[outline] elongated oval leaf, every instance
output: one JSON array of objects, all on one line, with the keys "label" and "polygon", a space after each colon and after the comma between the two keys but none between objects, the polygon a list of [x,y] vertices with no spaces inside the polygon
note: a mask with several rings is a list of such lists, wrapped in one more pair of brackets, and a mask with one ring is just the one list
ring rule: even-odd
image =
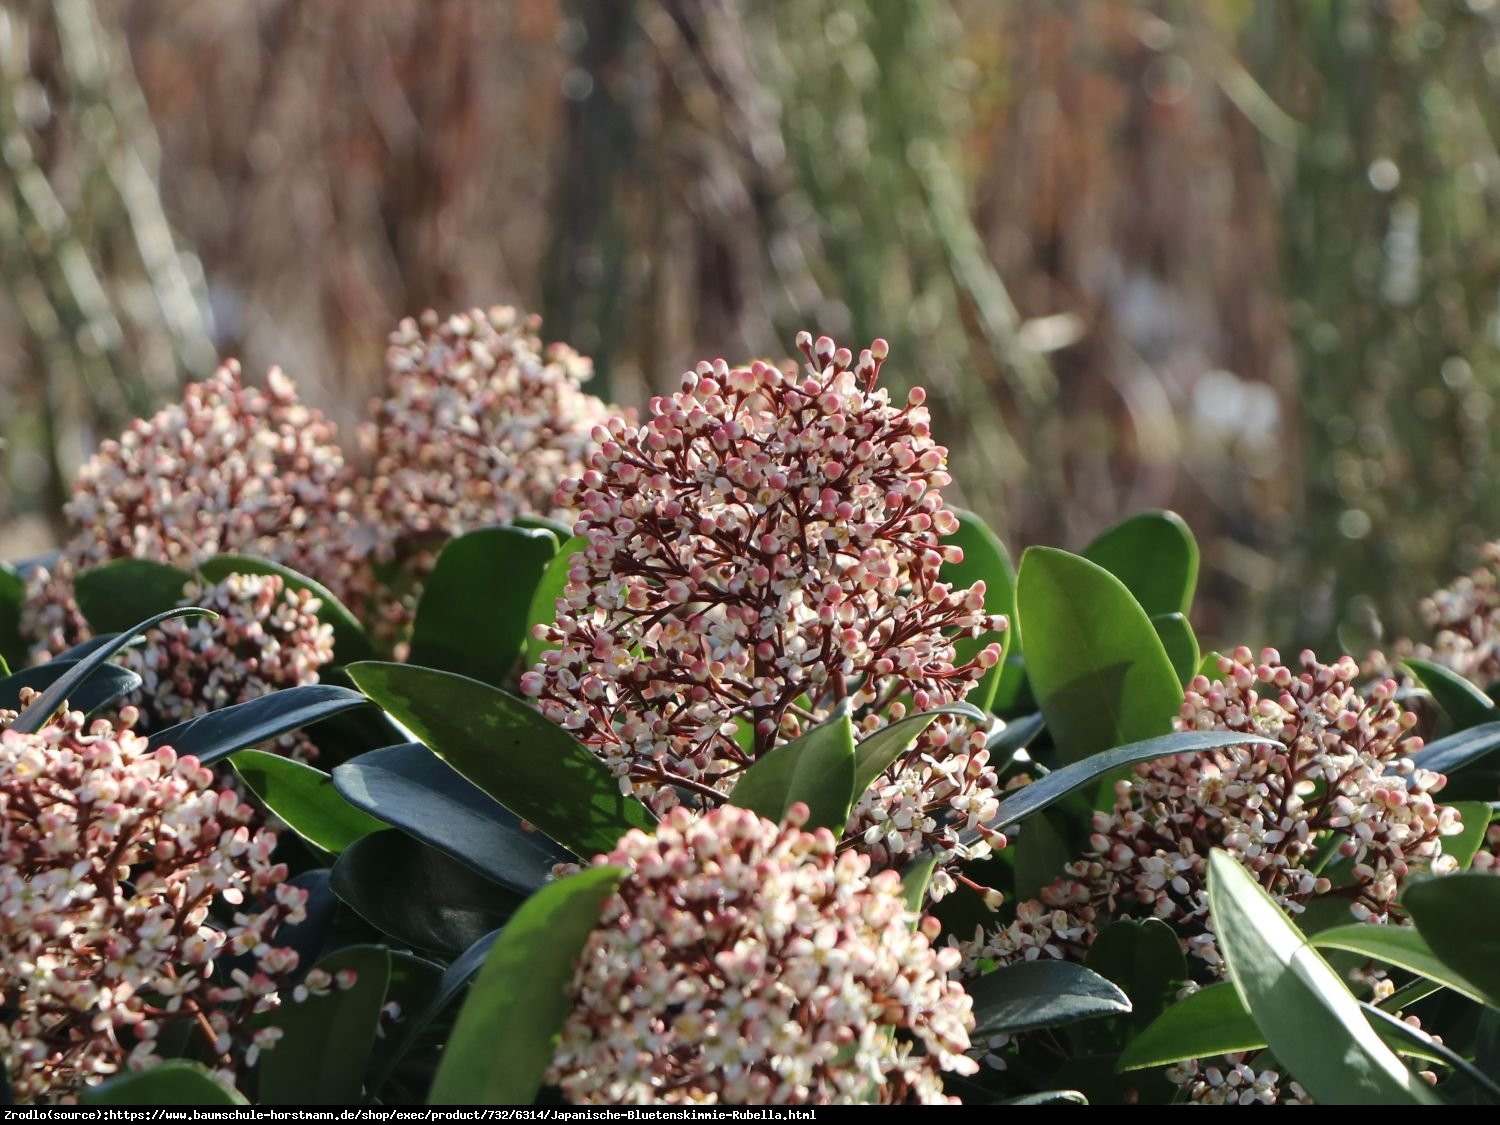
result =
[{"label": "elongated oval leaf", "polygon": [[1421,659],[1409,658],[1403,661],[1453,722],[1456,729],[1462,731],[1500,718],[1493,700],[1476,686],[1446,667]]},{"label": "elongated oval leaf", "polygon": [[518,816],[534,824],[559,843],[585,858],[612,850],[621,835],[632,828],[653,831],[655,820],[638,799],[622,794],[618,780],[591,752],[524,702],[489,685],[450,673],[396,664],[366,663],[349,667],[348,674],[362,690],[457,771]]},{"label": "elongated oval leaf", "polygon": [[1485,723],[1450,735],[1427,744],[1422,750],[1411,756],[1413,763],[1420,768],[1450,775],[1488,755],[1500,748],[1500,721]]},{"label": "elongated oval leaf", "polygon": [[854,794],[855,754],[852,725],[848,715],[841,715],[810,730],[797,739],[768,752],[743,773],[731,792],[730,802],[776,822],[782,820],[793,803],[805,802],[810,813],[806,828],[827,827],[839,834],[848,820]]},{"label": "elongated oval leaf", "polygon": [[1197,639],[1186,616],[1179,613],[1152,616],[1150,620],[1181,683],[1185,685],[1196,676],[1201,660]]},{"label": "elongated oval leaf", "polygon": [[351,611],[324,585],[290,568],[266,559],[236,554],[220,554],[199,565],[199,572],[207,581],[217,583],[235,574],[250,575],[271,575],[281,578],[287,589],[307,591],[319,600],[318,619],[333,629],[335,662],[343,664],[372,658],[375,654],[374,647],[363,626]]},{"label": "elongated oval leaf", "polygon": [[1441,1063],[1466,1076],[1481,1090],[1485,1103],[1490,1104],[1500,1103],[1500,1086],[1476,1066],[1421,1029],[1376,1006],[1362,1002],[1361,1008],[1371,1025],[1386,1043],[1398,1052]]},{"label": "elongated oval leaf", "polygon": [[454,538],[444,546],[431,576],[425,583],[414,621],[409,660],[412,664],[454,672],[497,686],[509,679],[525,646],[528,616],[533,595],[557,549],[557,540],[549,531],[503,526],[478,529]]},{"label": "elongated oval leaf", "polygon": [[856,802],[881,774],[895,762],[939,716],[947,715],[965,718],[982,725],[986,720],[986,715],[975,706],[965,703],[958,703],[911,715],[888,725],[861,739],[855,748],[854,765],[853,798]]},{"label": "elongated oval leaf", "polygon": [[1158,1016],[1171,993],[1188,977],[1187,965],[1177,936],[1165,922],[1154,917],[1142,920],[1122,919],[1106,926],[1092,944],[1085,959],[1086,966],[1120,986],[1130,998],[1133,1009],[1133,1023],[1143,1028]]},{"label": "elongated oval leaf", "polygon": [[[941,569],[941,580],[950,583],[955,590],[967,589],[980,580],[986,583],[984,607],[987,614],[1003,614],[1013,622],[1015,614],[1015,573],[1008,553],[998,537],[975,513],[954,509],[960,524],[958,530],[944,540],[946,544],[959,546],[964,552],[960,563],[944,563]],[[1011,650],[1015,629],[1009,628],[1003,631],[987,633],[975,638],[959,638],[955,643],[955,664],[967,663],[986,645],[997,642],[1002,645],[1002,660],[987,672],[969,695],[969,700],[984,712],[992,706],[1005,667],[1003,655]]]},{"label": "elongated oval leaf", "polygon": [[[85,681],[76,686],[67,703],[74,710],[90,714],[142,687],[141,677],[131,670],[112,664],[100,665]],[[20,692],[24,687],[42,691],[77,666],[78,660],[59,660],[19,670],[0,681],[0,708],[15,710],[20,708]]]},{"label": "elongated oval leaf", "polygon": [[930,854],[912,861],[902,872],[902,882],[908,909],[921,913],[927,893],[936,865],[936,857]]},{"label": "elongated oval leaf", "polygon": [[1094,563],[1055,549],[1032,547],[1023,556],[1017,587],[1018,610],[1029,678],[1062,760],[1072,763],[1115,746],[1169,733],[1184,698],[1180,681],[1146,613],[1116,577]]},{"label": "elongated oval leaf", "polygon": [[1319,931],[1310,938],[1316,947],[1342,950],[1387,963],[1413,972],[1481,1003],[1486,1002],[1481,990],[1439,959],[1420,932],[1414,927],[1391,925],[1376,925],[1354,923]]},{"label": "elongated oval leaf", "polygon": [[1132,1010],[1128,996],[1113,983],[1085,967],[1069,962],[1045,959],[1019,962],[991,971],[967,986],[973,1000],[976,1029],[970,1037],[975,1040],[999,1034],[1016,1034],[1102,1016],[1126,1014]]},{"label": "elongated oval leaf", "polygon": [[28,644],[21,631],[20,624],[26,597],[26,581],[13,566],[0,562],[0,659],[8,667],[17,667],[25,662]]},{"label": "elongated oval leaf", "polygon": [[368,752],[334,769],[333,784],[350,804],[448,854],[480,874],[522,894],[530,894],[549,882],[553,866],[572,858],[540,832],[524,830],[518,818],[418,742]]},{"label": "elongated oval leaf", "polygon": [[230,762],[238,776],[265,806],[303,838],[320,848],[336,855],[358,839],[385,828],[385,824],[352,805],[339,794],[328,773],[282,756],[248,748],[233,754]]},{"label": "elongated oval leaf", "polygon": [[149,741],[151,749],[169,745],[180,755],[194,755],[201,763],[210,764],[240,750],[250,748],[333,715],[365,705],[369,702],[361,693],[333,685],[311,684],[285,688],[245,702],[204,714],[152,735]]},{"label": "elongated oval leaf", "polygon": [[1190,529],[1178,515],[1169,511],[1147,511],[1130,518],[1099,536],[1083,551],[1083,556],[1118,577],[1150,615],[1189,612],[1196,586],[1199,562],[1198,547]]},{"label": "elongated oval leaf", "polygon": [[1166,1008],[1154,1021],[1131,1040],[1118,1060],[1117,1068],[1122,1071],[1167,1065],[1185,1060],[1258,1049],[1266,1046],[1266,1039],[1230,981],[1226,981],[1199,989]]},{"label": "elongated oval leaf", "polygon": [[120,1073],[99,1086],[83,1088],[79,1094],[80,1104],[87,1106],[192,1106],[247,1105],[248,1101],[240,1092],[226,1085],[206,1067],[196,1062],[176,1059],[160,1062],[145,1070]]},{"label": "elongated oval leaf", "polygon": [[1486,838],[1493,811],[1489,803],[1481,801],[1456,801],[1449,805],[1459,812],[1463,829],[1460,833],[1443,839],[1443,851],[1454,858],[1460,870],[1468,870]]},{"label": "elongated oval leaf", "polygon": [[551,533],[558,543],[564,543],[572,534],[572,530],[569,524],[562,521],[530,513],[522,513],[510,521],[514,527],[529,529],[540,529]]},{"label": "elongated oval leaf", "polygon": [[1227,853],[1216,848],[1210,855],[1208,892],[1215,935],[1237,993],[1279,1060],[1295,1060],[1295,1077],[1317,1101],[1334,1104],[1416,1105],[1436,1102],[1434,1095],[1377,1036],[1341,980],[1247,870]]},{"label": "elongated oval leaf", "polygon": [[217,614],[199,607],[179,607],[158,614],[120,633],[109,642],[96,648],[50,685],[13,721],[10,728],[21,733],[34,733],[45,725],[76,689],[85,682],[117,652],[137,636],[148,631],[165,620],[188,616],[206,616],[217,619]]},{"label": "elongated oval leaf", "polygon": [[1493,1007],[1500,1007],[1500,930],[1490,923],[1500,916],[1500,879],[1489,873],[1465,872],[1446,876],[1419,880],[1408,885],[1401,895],[1401,903],[1410,914],[1420,934],[1435,955]]},{"label": "elongated oval leaf", "polygon": [[575,972],[575,964],[597,922],[602,905],[614,891],[624,873],[619,867],[595,866],[551,885],[527,900],[496,940],[461,1010],[435,1076],[428,1104],[530,1105],[553,1058],[554,1044],[571,1008],[566,992]]},{"label": "elongated oval leaf", "polygon": [[299,1002],[289,997],[269,1019],[284,1032],[275,1048],[263,1055],[259,1064],[258,1103],[271,1105],[330,1104],[356,1105],[361,1101],[363,1078],[373,1046],[390,976],[390,953],[381,946],[353,946],[339,950],[320,961],[316,967],[333,977],[345,972],[356,974],[351,988],[332,987],[325,995],[311,995]]},{"label": "elongated oval leaf", "polygon": [[183,599],[184,587],[191,577],[188,572],[169,565],[142,558],[118,558],[79,573],[74,580],[74,597],[82,614],[95,634],[127,631],[145,614],[160,613],[178,606]]},{"label": "elongated oval leaf", "polygon": [[1021,900],[1037,898],[1043,889],[1063,873],[1063,867],[1077,856],[1056,814],[1043,813],[1030,818],[1014,844],[1015,894]]},{"label": "elongated oval leaf", "polygon": [[538,625],[550,625],[555,622],[557,613],[556,606],[557,600],[562,597],[568,580],[568,574],[574,555],[585,550],[588,545],[587,537],[573,536],[563,540],[556,554],[549,562],[532,595],[527,616],[524,662],[528,667],[536,665],[544,652],[557,646],[534,637],[533,630]]}]

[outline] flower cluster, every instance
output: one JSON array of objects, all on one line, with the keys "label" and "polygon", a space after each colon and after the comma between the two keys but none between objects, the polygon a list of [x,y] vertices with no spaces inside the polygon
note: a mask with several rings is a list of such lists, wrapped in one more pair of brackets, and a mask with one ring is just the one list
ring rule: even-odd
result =
[{"label": "flower cluster", "polygon": [[[176,1024],[202,1041],[198,1050],[228,1076],[276,1039],[275,1029],[250,1030],[249,1019],[278,1005],[278,981],[296,967],[297,953],[271,944],[277,927],[303,920],[307,893],[285,882],[286,867],[272,862],[273,833],[252,829],[253,810],[229,791],[215,791],[213,772],[165,747],[154,751],[129,727],[134,716],[128,708],[119,727],[70,713],[35,734],[0,730],[0,1017],[0,1048],[17,1101],[65,1097],[123,1067],[137,1068],[158,1062],[157,1043]],[[216,962],[233,955],[241,964],[215,977]]]},{"label": "flower cluster", "polygon": [[[699,807],[717,804],[750,762],[848,703],[864,733],[906,714],[961,700],[999,657],[999,645],[989,645],[973,660],[956,665],[953,638],[1004,628],[1005,620],[985,613],[983,583],[958,591],[938,579],[943,562],[961,559],[961,549],[939,543],[958,523],[942,503],[947,450],[934,443],[920,389],[899,407],[876,383],[887,346],[881,340],[859,355],[803,333],[798,343],[809,362],[801,375],[761,362],[732,370],[722,360],[685,374],[680,392],[652,400],[647,422],[616,418],[594,432],[599,446],[583,475],[563,482],[558,504],[581,511],[575,529],[589,544],[574,557],[555,626],[537,633],[556,646],[521,682],[546,715],[576,735],[658,812],[686,798]],[[928,842],[946,859],[960,852],[956,832],[993,813],[995,779],[980,737],[941,723],[890,769],[857,809],[851,827],[876,857],[893,862]]]},{"label": "flower cluster", "polygon": [[1188,1103],[1205,1105],[1233,1105],[1272,1104],[1297,1105],[1314,1104],[1306,1092],[1295,1080],[1287,1079],[1284,1084],[1280,1072],[1270,1069],[1257,1071],[1251,1064],[1251,1059],[1243,1055],[1233,1055],[1218,1063],[1209,1063],[1199,1060],[1189,1060],[1166,1069],[1167,1078],[1181,1087]]},{"label": "flower cluster", "polygon": [[959,960],[955,951],[932,949],[936,920],[921,919],[906,907],[900,879],[892,870],[870,877],[868,857],[837,850],[830,831],[803,832],[804,806],[780,826],[728,805],[696,819],[679,807],[666,817],[653,837],[634,830],[594,864],[618,865],[627,871],[579,958],[568,993],[573,1005],[548,1076],[573,1104],[692,1103],[762,1104],[943,1103],[940,1070],[971,1074],[978,1066],[966,1056],[973,1023],[970,998],[949,974]]},{"label": "flower cluster", "polygon": [[[316,616],[321,602],[307,590],[289,589],[278,575],[232,575],[218,584],[188,583],[181,604],[213,609],[220,617],[173,618],[160,624],[146,636],[143,646],[124,649],[118,662],[141,675],[144,684],[129,700],[139,707],[144,730],[158,731],[204,713],[249,700],[281,688],[318,682],[320,668],[333,660],[333,631]],[[316,756],[316,749],[303,734],[288,734],[277,741],[278,750],[307,761]]]},{"label": "flower cluster", "polygon": [[1042,893],[1042,901],[1021,907],[1016,921],[970,950],[971,956],[1002,960],[1073,955],[1092,941],[1095,920],[1138,912],[1171,922],[1188,950],[1217,972],[1220,959],[1209,924],[1205,869],[1211,848],[1225,848],[1247,866],[1281,905],[1296,915],[1314,895],[1345,899],[1353,919],[1383,922],[1409,872],[1452,870],[1453,859],[1443,854],[1442,838],[1462,831],[1457,811],[1434,802],[1443,776],[1413,767],[1408,757],[1422,746],[1410,733],[1416,718],[1396,703],[1394,681],[1378,682],[1363,696],[1355,690],[1359,669],[1348,656],[1329,666],[1304,651],[1297,671],[1282,664],[1275,650],[1265,649],[1257,663],[1243,647],[1220,662],[1220,680],[1197,676],[1186,692],[1178,729],[1241,732],[1274,738],[1276,746],[1248,745],[1156,760],[1136,766],[1134,778],[1119,783],[1114,809],[1096,815],[1089,853]]},{"label": "flower cluster", "polygon": [[1433,631],[1432,645],[1412,654],[1426,656],[1484,687],[1500,679],[1500,572],[1500,541],[1485,545],[1483,565],[1421,601],[1419,610],[1425,622]]},{"label": "flower cluster", "polygon": [[87,635],[72,598],[73,575],[115,558],[142,558],[190,569],[218,553],[242,553],[278,561],[323,583],[337,594],[347,588],[360,557],[352,477],[334,440],[334,426],[299,401],[293,383],[278,369],[270,370],[265,391],[242,384],[238,363],[229,362],[205,382],[188,386],[181,403],[169,406],[148,420],[137,420],[118,440],[105,442],[81,470],[65,512],[74,530],[52,573],[38,571],[30,581],[26,630],[44,652],[59,652]]}]

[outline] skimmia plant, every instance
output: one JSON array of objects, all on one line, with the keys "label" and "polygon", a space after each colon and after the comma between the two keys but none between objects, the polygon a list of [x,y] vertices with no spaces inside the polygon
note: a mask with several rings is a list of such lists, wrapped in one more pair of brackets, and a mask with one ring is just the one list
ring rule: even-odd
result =
[{"label": "skimmia plant", "polygon": [[998,535],[960,509],[920,389],[897,401],[880,385],[886,344],[856,350],[804,334],[796,363],[703,363],[638,415],[614,411],[583,391],[589,361],[542,339],[537,319],[504,308],[404,322],[391,337],[387,382],[351,457],[278,371],[258,390],[232,365],[99,451],[81,472],[59,556],[0,575],[0,1042],[6,1099],[17,1102],[263,1104],[1484,1103],[1500,1100],[1500,880],[1491,820],[1500,789],[1495,560],[1421,603],[1432,631],[1381,654],[1201,652],[1191,624],[1198,547],[1179,518],[1157,511],[1131,517],[1076,554],[1034,546],[1014,569]]}]

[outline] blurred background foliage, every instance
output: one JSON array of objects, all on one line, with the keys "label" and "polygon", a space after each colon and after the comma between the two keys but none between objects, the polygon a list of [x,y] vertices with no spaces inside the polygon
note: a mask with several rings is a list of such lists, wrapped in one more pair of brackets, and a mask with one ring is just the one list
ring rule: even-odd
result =
[{"label": "blurred background foliage", "polygon": [[964,502],[996,523],[1014,550],[1036,541],[1078,548],[1118,517],[1143,507],[1175,507],[1193,524],[1205,552],[1199,628],[1208,640],[1352,645],[1415,628],[1413,604],[1500,532],[1495,397],[1500,390],[1500,240],[1491,231],[1500,192],[1500,10],[1492,0],[1065,0],[111,0],[8,0],[0,9],[0,312],[0,556],[47,547],[70,472],[98,441],[231,354],[255,372],[280,362],[349,435],[379,383],[385,334],[406,313],[509,301],[544,313],[547,333],[595,356],[598,392],[637,405],[701,357],[783,356],[801,326],[858,344],[888,336],[893,380],[927,385]]}]

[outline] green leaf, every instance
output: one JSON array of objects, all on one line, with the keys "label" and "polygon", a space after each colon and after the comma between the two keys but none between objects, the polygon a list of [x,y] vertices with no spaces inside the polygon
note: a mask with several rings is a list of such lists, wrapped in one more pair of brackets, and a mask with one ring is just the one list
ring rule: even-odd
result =
[{"label": "green leaf", "polygon": [[1178,985],[1189,978],[1188,969],[1179,941],[1169,925],[1159,919],[1151,918],[1139,921],[1126,919],[1108,924],[1090,947],[1085,959],[1086,966],[1121,987],[1131,999],[1134,1021],[1137,1027],[1144,1027],[1155,1020]]},{"label": "green leaf", "polygon": [[362,1081],[375,1040],[377,1028],[390,977],[390,953],[377,946],[353,946],[342,949],[321,960],[316,967],[333,976],[346,971],[357,974],[353,986],[346,989],[331,987],[326,995],[310,995],[300,1003],[289,997],[266,1021],[282,1028],[283,1036],[273,1049],[261,1055],[257,1103],[270,1105],[329,1104],[355,1105],[361,1101]]},{"label": "green leaf", "polygon": [[185,584],[191,579],[190,573],[172,566],[141,558],[119,558],[82,572],[74,579],[74,596],[80,610],[92,630],[98,634],[118,632],[129,629],[145,614],[159,613],[176,607],[183,600]]},{"label": "green leaf", "polygon": [[1500,721],[1494,721],[1460,731],[1427,744],[1423,749],[1411,756],[1412,762],[1418,767],[1450,776],[1500,748]]},{"label": "green leaf", "polygon": [[936,865],[936,857],[930,854],[912,861],[902,872],[902,882],[908,908],[916,912],[922,911],[930,881]]},{"label": "green leaf", "polygon": [[558,543],[564,543],[573,533],[570,525],[562,521],[534,514],[520,514],[510,521],[514,527],[526,529],[538,529],[550,532]]},{"label": "green leaf", "polygon": [[1190,529],[1180,517],[1169,511],[1147,511],[1130,518],[1099,536],[1083,551],[1083,557],[1107,570],[1121,580],[1150,616],[1189,612],[1196,586],[1200,553]]},{"label": "green leaf", "polygon": [[1477,1067],[1426,1032],[1371,1004],[1361,1002],[1361,1008],[1371,1025],[1386,1043],[1398,1052],[1440,1063],[1466,1076],[1480,1088],[1483,1104],[1494,1104],[1500,1100],[1500,1087]]},{"label": "green leaf", "polygon": [[13,566],[0,562],[0,664],[5,665],[5,674],[9,674],[9,668],[22,665],[26,661],[28,645],[26,638],[22,635],[20,625],[26,598],[26,582]]},{"label": "green leaf", "polygon": [[1437,1099],[1379,1038],[1340,979],[1249,872],[1226,852],[1216,849],[1210,854],[1208,895],[1214,931],[1229,974],[1237,992],[1278,1059],[1293,1060],[1297,1079],[1319,1103],[1368,1105],[1433,1104]]},{"label": "green leaf", "polygon": [[1495,703],[1480,689],[1448,668],[1425,660],[1409,658],[1403,661],[1452,721],[1456,729],[1461,731],[1498,719]]},{"label": "green leaf", "polygon": [[152,735],[148,745],[153,749],[169,745],[180,755],[194,755],[201,763],[210,764],[241,750],[255,746],[333,715],[367,705],[368,701],[363,695],[346,688],[324,684],[308,684],[284,688],[242,703],[204,714]]},{"label": "green leaf", "polygon": [[1430,949],[1448,968],[1470,984],[1471,994],[1481,996],[1488,1005],[1500,1008],[1500,930],[1491,923],[1500,916],[1500,879],[1489,873],[1465,872],[1420,880],[1407,885],[1400,899]]},{"label": "green leaf", "polygon": [[238,776],[265,806],[304,839],[325,851],[337,854],[365,835],[384,829],[385,825],[347,802],[335,789],[331,777],[322,771],[282,756],[248,748],[233,755],[230,762]]},{"label": "green leaf", "polygon": [[324,585],[284,565],[256,557],[236,554],[220,554],[202,563],[198,569],[204,579],[213,583],[221,582],[233,575],[269,575],[281,578],[286,589],[307,591],[321,601],[317,616],[319,621],[330,626],[333,632],[335,661],[340,665],[371,658],[375,655],[375,649],[363,626],[355,615]]},{"label": "green leaf", "polygon": [[1154,1021],[1131,1040],[1118,1060],[1118,1069],[1124,1071],[1167,1065],[1185,1060],[1258,1049],[1266,1045],[1266,1038],[1247,1010],[1233,984],[1227,981],[1199,989],[1169,1006]]},{"label": "green leaf", "polygon": [[352,666],[346,671],[361,689],[456,770],[518,816],[533,824],[584,859],[612,850],[620,837],[632,828],[654,831],[655,820],[639,800],[621,793],[618,779],[591,752],[524,702],[487,684],[454,674],[411,666],[368,662]]},{"label": "green leaf", "polygon": [[[1015,574],[1007,550],[996,534],[974,513],[954,508],[959,524],[958,531],[945,539],[945,544],[959,546],[964,551],[964,559],[957,564],[944,563],[939,576],[956,590],[967,589],[979,580],[986,583],[984,607],[987,614],[1003,614],[1014,623],[1015,612]],[[985,674],[967,698],[986,713],[992,705],[1004,670],[1004,653],[1010,651],[1014,628],[987,633],[975,638],[960,638],[955,641],[955,665],[967,663],[985,646],[997,642],[1002,643],[1002,660]]]},{"label": "green leaf", "polygon": [[1105,749],[1169,733],[1183,701],[1182,685],[1147,615],[1118,579],[1095,564],[1061,551],[1033,546],[1024,553],[1017,585],[1018,609],[1028,675],[1062,760],[1073,763]]},{"label": "green leaf", "polygon": [[544,888],[525,903],[496,940],[460,1012],[439,1065],[428,1100],[429,1105],[531,1105],[553,1056],[555,1042],[571,1009],[566,991],[575,974],[575,964],[598,921],[599,912],[625,873],[619,867],[593,867]]},{"label": "green leaf", "polygon": [[226,1085],[206,1067],[196,1062],[177,1059],[160,1062],[145,1070],[121,1072],[99,1086],[85,1087],[79,1092],[79,1103],[85,1106],[197,1106],[248,1105],[248,1101],[240,1092]]},{"label": "green leaf", "polygon": [[1060,830],[1054,814],[1045,813],[1031,818],[1020,832],[1014,844],[1015,892],[1019,899],[1030,899],[1038,897],[1041,891],[1063,873],[1064,866],[1076,857],[1064,832]]},{"label": "green leaf", "polygon": [[1186,686],[1197,674],[1201,658],[1196,637],[1186,616],[1179,613],[1152,616],[1150,620],[1181,683]]},{"label": "green leaf", "polygon": [[1454,858],[1460,870],[1467,870],[1485,841],[1493,811],[1486,801],[1458,801],[1450,806],[1459,812],[1463,828],[1462,833],[1443,839],[1443,851]]},{"label": "green leaf", "polygon": [[9,729],[22,733],[34,733],[46,724],[73,692],[138,635],[145,633],[165,620],[189,616],[206,616],[216,619],[217,614],[199,607],[188,606],[169,610],[142,621],[95,648],[49,685],[10,725]]},{"label": "green leaf", "polygon": [[554,625],[556,618],[556,601],[563,596],[574,555],[587,549],[588,541],[585,536],[573,536],[564,540],[556,555],[550,560],[532,595],[527,615],[524,663],[528,668],[537,665],[543,653],[558,646],[536,638],[532,633],[536,625]]},{"label": "green leaf", "polygon": [[976,1029],[970,1036],[975,1042],[998,1034],[1016,1034],[1102,1016],[1126,1014],[1132,1010],[1128,997],[1116,985],[1091,970],[1070,962],[1043,959],[1018,962],[995,970],[970,983],[967,990],[973,1001]]},{"label": "green leaf", "polygon": [[1440,960],[1417,929],[1407,926],[1353,923],[1319,931],[1311,937],[1312,944],[1320,948],[1338,949],[1400,967],[1482,1003],[1485,999],[1478,989]]},{"label": "green leaf", "polygon": [[370,751],[333,769],[333,784],[350,804],[453,857],[485,877],[525,896],[539,889],[551,880],[552,867],[573,858],[541,832],[524,829],[518,818],[418,742]]},{"label": "green leaf", "polygon": [[1078,1090],[1048,1090],[1005,1099],[993,1104],[1006,1105],[1037,1105],[1070,1104],[1088,1105],[1088,1099]]},{"label": "green leaf", "polygon": [[[75,686],[67,702],[70,708],[88,715],[139,689],[143,682],[139,674],[119,666],[106,663],[95,669],[84,682]],[[22,669],[0,680],[0,708],[20,710],[20,691],[25,687],[40,691],[54,683],[77,665],[77,660],[57,659],[44,664]]]},{"label": "green leaf", "polygon": [[852,725],[847,713],[809,730],[798,739],[771,750],[744,771],[730,794],[729,803],[751,810],[768,819],[780,822],[793,803],[803,801],[811,811],[805,828],[810,831],[821,826],[840,834],[848,821],[854,793],[855,750]]},{"label": "green leaf", "polygon": [[557,549],[557,542],[550,532],[505,526],[479,529],[450,540],[443,549],[421,595],[414,622],[409,659],[411,664],[455,672],[498,686],[511,676],[526,644],[527,623],[533,595]]},{"label": "green leaf", "polygon": [[984,713],[969,703],[956,703],[906,717],[888,725],[859,740],[855,749],[852,794],[855,803],[883,773],[904,754],[937,718],[944,715],[962,717],[983,725],[987,721]]},{"label": "green leaf", "polygon": [[361,838],[340,854],[329,879],[336,896],[378,930],[407,945],[454,955],[508,920],[520,904],[520,896],[507,892],[465,865],[393,828]]}]

